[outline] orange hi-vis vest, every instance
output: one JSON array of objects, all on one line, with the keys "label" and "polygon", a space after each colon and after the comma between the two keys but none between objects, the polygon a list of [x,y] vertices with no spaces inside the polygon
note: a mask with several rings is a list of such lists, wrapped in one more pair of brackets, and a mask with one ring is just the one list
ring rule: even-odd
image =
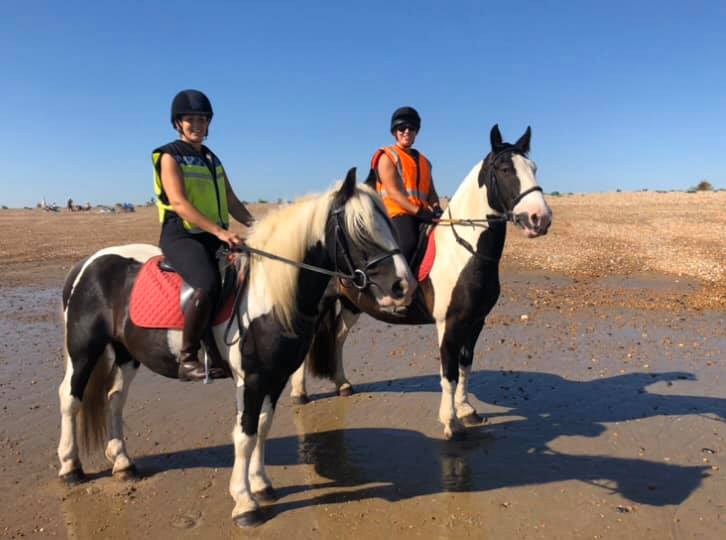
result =
[{"label": "orange hi-vis vest", "polygon": [[387,194],[377,174],[377,168],[381,155],[386,154],[395,166],[403,183],[402,190],[409,201],[420,207],[426,207],[431,189],[431,165],[427,158],[416,150],[413,156],[396,145],[382,147],[375,152],[371,160],[371,168],[376,171],[376,189],[382,198],[388,213],[391,218],[409,213]]}]

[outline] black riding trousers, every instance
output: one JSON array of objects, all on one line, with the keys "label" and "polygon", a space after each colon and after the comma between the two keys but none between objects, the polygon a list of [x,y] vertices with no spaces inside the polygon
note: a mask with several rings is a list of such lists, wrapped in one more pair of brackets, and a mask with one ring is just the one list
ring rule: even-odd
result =
[{"label": "black riding trousers", "polygon": [[172,266],[191,287],[204,290],[212,301],[216,302],[220,286],[220,279],[218,265],[214,256],[222,243],[218,238],[209,233],[203,233],[193,234],[184,229],[181,219],[177,216],[171,216],[163,223],[159,245],[164,255]]},{"label": "black riding trousers", "polygon": [[417,246],[419,235],[419,229],[420,221],[414,216],[405,214],[392,218],[392,222],[394,229],[402,255],[405,257],[406,261],[410,263]]}]

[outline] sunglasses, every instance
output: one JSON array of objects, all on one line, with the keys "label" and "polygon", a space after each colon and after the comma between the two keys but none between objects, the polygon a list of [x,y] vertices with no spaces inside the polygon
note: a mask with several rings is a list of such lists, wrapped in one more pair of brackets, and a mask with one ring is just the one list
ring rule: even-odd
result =
[{"label": "sunglasses", "polygon": [[396,127],[396,131],[397,131],[402,133],[408,130],[414,132],[415,134],[418,130],[414,127],[410,125],[402,125]]}]

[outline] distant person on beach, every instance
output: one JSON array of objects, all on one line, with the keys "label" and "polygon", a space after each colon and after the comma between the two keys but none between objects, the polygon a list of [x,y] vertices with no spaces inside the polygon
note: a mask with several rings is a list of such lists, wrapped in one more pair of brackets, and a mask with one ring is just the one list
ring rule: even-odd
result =
[{"label": "distant person on beach", "polygon": [[179,363],[179,379],[184,380],[199,380],[205,378],[205,371],[197,356],[202,338],[209,327],[211,316],[219,294],[220,278],[215,253],[224,243],[233,246],[242,242],[240,235],[228,230],[230,213],[236,220],[249,227],[254,222],[253,217],[234,192],[221,161],[203,142],[208,135],[213,113],[210,101],[202,92],[195,90],[183,90],[174,97],[171,108],[171,123],[178,134],[178,139],[154,150],[152,154],[154,169],[154,186],[162,229],[160,239],[161,250],[170,264],[194,290],[187,303]]},{"label": "distant person on beach", "polygon": [[435,190],[431,173],[432,166],[428,159],[413,146],[421,125],[420,115],[413,107],[399,107],[392,115],[390,129],[396,144],[379,148],[374,154],[371,161],[371,167],[376,173],[376,188],[382,198],[394,226],[402,253],[406,259],[410,263],[417,246],[421,223],[431,223],[441,215],[441,211],[438,196]]}]

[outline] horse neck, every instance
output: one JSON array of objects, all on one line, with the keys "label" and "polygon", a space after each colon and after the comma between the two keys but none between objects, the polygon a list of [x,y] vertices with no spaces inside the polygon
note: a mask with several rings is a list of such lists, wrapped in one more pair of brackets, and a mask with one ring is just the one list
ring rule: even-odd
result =
[{"label": "horse neck", "polygon": [[[494,213],[487,201],[486,188],[480,188],[478,184],[479,174],[483,163],[481,160],[472,168],[459,187],[452,198],[446,211],[442,217],[448,219],[482,219],[488,214]],[[485,226],[474,227],[462,225],[456,225],[456,234],[475,247],[479,236],[489,227]],[[437,241],[447,239],[456,242],[451,226],[436,227],[440,230]]]},{"label": "horse neck", "polygon": [[[252,247],[278,255],[295,262],[306,262],[318,266],[330,266],[329,256],[324,251],[325,224],[332,199],[322,197],[317,199],[311,198],[296,203],[291,207],[284,208],[265,217],[250,237],[248,243]],[[315,283],[319,285],[313,287],[312,283],[301,283],[299,269],[289,264],[260,257],[253,257],[251,261],[249,295],[253,298],[253,304],[270,308],[274,310],[278,319],[287,329],[291,329],[299,308],[298,296],[303,288],[308,287],[315,295],[320,288],[316,274]],[[268,309],[261,306],[260,311]]]}]

